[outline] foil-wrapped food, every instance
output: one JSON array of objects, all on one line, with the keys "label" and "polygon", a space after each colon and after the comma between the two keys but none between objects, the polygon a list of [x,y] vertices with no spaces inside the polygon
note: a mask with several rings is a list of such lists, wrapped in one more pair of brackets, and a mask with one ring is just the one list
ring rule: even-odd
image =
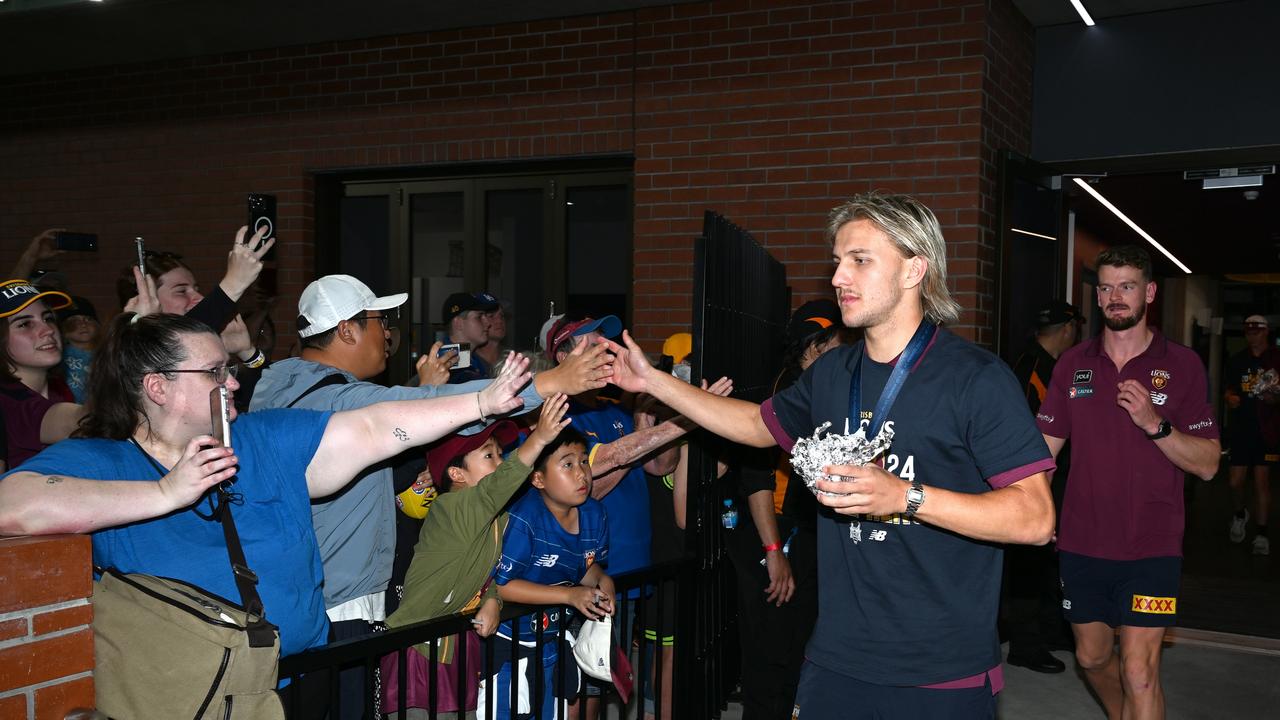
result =
[{"label": "foil-wrapped food", "polygon": [[847,430],[844,434],[832,433],[823,435],[832,424],[827,422],[816,428],[811,438],[799,438],[792,450],[791,465],[814,494],[832,496],[837,494],[816,489],[815,483],[819,480],[840,482],[846,479],[842,477],[825,475],[823,468],[832,465],[867,465],[889,449],[894,433],[891,424],[885,423],[875,437],[868,440],[863,428],[849,434]]}]

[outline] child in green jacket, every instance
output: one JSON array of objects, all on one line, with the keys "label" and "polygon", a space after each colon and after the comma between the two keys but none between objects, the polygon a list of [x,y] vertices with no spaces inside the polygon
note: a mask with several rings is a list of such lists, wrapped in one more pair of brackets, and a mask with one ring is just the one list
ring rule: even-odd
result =
[{"label": "child in green jacket", "polygon": [[[503,508],[524,484],[539,453],[569,425],[566,396],[558,393],[544,402],[538,422],[525,442],[504,462],[500,449],[518,438],[517,427],[510,421],[500,421],[471,436],[451,435],[438,442],[428,453],[428,466],[438,493],[422,527],[405,580],[403,596],[397,610],[387,618],[387,626],[395,628],[454,614],[475,611],[475,633],[466,633],[466,698],[454,698],[459,669],[453,661],[457,635],[441,639],[437,652],[437,711],[472,710],[476,705],[476,682],[481,665],[478,636],[487,637],[496,630],[502,605],[490,577],[501,552],[501,541],[507,520]],[[423,643],[407,652],[407,708],[430,707],[429,646]],[[383,714],[399,710],[397,655],[382,658]]]}]

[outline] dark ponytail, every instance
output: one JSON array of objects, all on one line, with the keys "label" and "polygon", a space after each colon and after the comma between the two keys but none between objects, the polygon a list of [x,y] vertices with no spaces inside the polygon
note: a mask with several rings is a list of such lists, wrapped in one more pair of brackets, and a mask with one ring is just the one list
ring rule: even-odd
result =
[{"label": "dark ponytail", "polygon": [[124,440],[132,436],[139,423],[147,421],[142,400],[142,378],[147,374],[174,367],[187,358],[182,336],[203,333],[213,334],[212,330],[202,322],[181,315],[161,314],[138,317],[131,313],[121,313],[112,322],[106,339],[96,352],[86,394],[86,416],[75,433],[75,437]]}]

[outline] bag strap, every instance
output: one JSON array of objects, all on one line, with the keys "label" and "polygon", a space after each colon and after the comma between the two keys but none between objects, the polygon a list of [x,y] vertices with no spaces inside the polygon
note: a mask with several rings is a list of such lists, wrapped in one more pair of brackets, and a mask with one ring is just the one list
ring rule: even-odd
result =
[{"label": "bag strap", "polygon": [[[275,642],[275,627],[266,621],[264,605],[256,589],[258,577],[248,566],[230,508],[232,500],[222,483],[213,489],[219,501],[213,511],[222,526],[233,576],[242,604],[249,618],[246,627],[251,647],[272,647]],[[164,469],[133,437],[129,439],[163,479],[167,473]]]},{"label": "bag strap", "polygon": [[346,384],[347,382],[346,377],[339,373],[334,373],[326,376],[317,382],[284,407],[291,408],[303,399],[312,393],[324,387],[331,385]]}]

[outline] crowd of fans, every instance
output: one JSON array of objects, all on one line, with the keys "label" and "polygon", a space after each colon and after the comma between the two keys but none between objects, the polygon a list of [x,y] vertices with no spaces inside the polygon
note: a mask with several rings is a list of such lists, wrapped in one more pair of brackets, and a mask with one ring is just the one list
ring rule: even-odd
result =
[{"label": "crowd of fans", "polygon": [[[407,708],[480,711],[482,717],[507,717],[505,703],[486,712],[480,688],[490,683],[506,699],[513,672],[523,674],[521,707],[541,684],[546,709],[589,684],[588,718],[596,716],[607,685],[572,673],[552,687],[557,643],[536,643],[534,636],[615,612],[614,574],[647,567],[654,542],[671,558],[671,533],[683,521],[684,436],[693,425],[651,400],[606,390],[614,359],[603,339],[621,334],[617,317],[551,316],[536,348],[516,353],[505,347],[505,307],[484,292],[451,294],[444,302],[440,338],[421,356],[408,386],[375,383],[399,342],[398,311],[407,294],[376,296],[360,279],[340,274],[309,283],[297,303],[299,353],[273,362],[272,333],[251,333],[238,308],[257,280],[273,240],[240,228],[228,254],[226,273],[207,293],[179,254],[152,250],[121,271],[116,287],[121,313],[101,321],[92,302],[71,293],[60,273],[36,273],[35,265],[56,255],[53,230],[37,235],[0,291],[0,415],[5,433],[0,444],[0,534],[91,532],[96,566],[184,579],[225,597],[237,597],[220,526],[200,511],[214,486],[231,487],[248,564],[256,570],[268,619],[279,626],[283,655],[459,612],[474,612],[474,631],[445,639],[433,667],[426,646],[409,652]],[[380,684],[369,688],[362,667],[341,673],[340,708],[328,707],[329,691],[281,694],[290,717],[361,717],[370,694],[382,714],[399,710],[395,655],[384,658]],[[209,393],[228,389],[235,405],[230,443],[214,439]],[[648,617],[646,635],[666,646],[663,713],[670,716],[671,620]],[[526,629],[498,620],[504,600],[547,607]],[[493,676],[480,679],[480,642],[501,635]],[[530,676],[535,645],[543,648],[543,677]],[[456,644],[468,644],[466,668],[454,663]],[[724,378],[708,390],[727,395],[733,386]],[[470,678],[461,697],[454,692],[460,672]],[[431,698],[430,674],[439,673],[439,697]],[[688,335],[668,346],[688,354]],[[655,506],[662,532],[651,532]]]}]

